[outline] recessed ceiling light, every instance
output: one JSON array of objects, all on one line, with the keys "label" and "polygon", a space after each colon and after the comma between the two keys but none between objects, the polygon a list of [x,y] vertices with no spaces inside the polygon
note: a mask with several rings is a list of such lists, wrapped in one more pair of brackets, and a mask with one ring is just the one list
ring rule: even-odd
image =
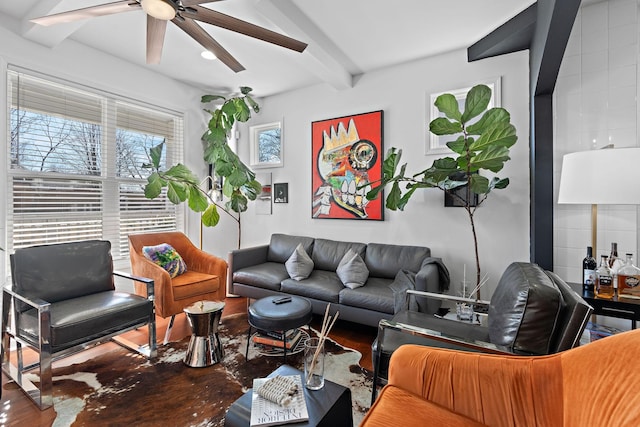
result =
[{"label": "recessed ceiling light", "polygon": [[217,59],[216,58],[216,57],[211,51],[207,50],[206,50],[202,52],[201,55],[204,59],[211,60]]}]

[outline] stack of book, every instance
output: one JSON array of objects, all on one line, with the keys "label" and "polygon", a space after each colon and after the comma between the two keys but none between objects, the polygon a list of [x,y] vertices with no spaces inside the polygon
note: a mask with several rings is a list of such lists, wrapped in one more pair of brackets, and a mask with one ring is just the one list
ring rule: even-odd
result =
[{"label": "stack of book", "polygon": [[252,336],[252,340],[255,345],[265,350],[273,350],[282,349],[286,344],[286,349],[289,350],[293,349],[303,336],[302,330],[296,328],[288,331],[266,331],[260,330]]}]

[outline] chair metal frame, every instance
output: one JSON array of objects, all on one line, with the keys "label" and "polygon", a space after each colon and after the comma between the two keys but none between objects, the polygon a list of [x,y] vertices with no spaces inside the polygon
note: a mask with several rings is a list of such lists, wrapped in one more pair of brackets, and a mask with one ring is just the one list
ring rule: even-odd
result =
[{"label": "chair metal frame", "polygon": [[[30,299],[23,296],[11,289],[8,284],[3,287],[2,310],[2,328],[1,351],[2,369],[27,395],[41,410],[51,407],[53,402],[52,362],[95,346],[111,341],[151,359],[157,356],[155,312],[154,306],[148,320],[106,335],[54,353],[52,352],[50,336],[51,328],[50,308],[51,304],[41,299]],[[37,346],[19,336],[16,320],[16,312],[15,308],[17,300],[38,310],[39,326]],[[140,327],[148,324],[148,343],[139,345],[119,335],[123,333]],[[147,289],[147,300],[154,302],[154,281],[150,279],[131,275],[123,272],[114,271],[113,275],[144,283]],[[38,361],[25,367],[23,357],[23,347],[28,347],[38,353]],[[27,372],[39,368],[39,386],[37,386],[23,374]],[[15,352],[18,364],[13,364],[11,358],[11,352]],[[15,344],[15,351],[12,351],[12,340]]]}]

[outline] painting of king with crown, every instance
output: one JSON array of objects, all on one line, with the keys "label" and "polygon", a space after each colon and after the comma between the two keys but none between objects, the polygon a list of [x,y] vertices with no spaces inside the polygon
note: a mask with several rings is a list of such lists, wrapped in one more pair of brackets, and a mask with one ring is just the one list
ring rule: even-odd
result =
[{"label": "painting of king with crown", "polygon": [[369,184],[381,179],[383,155],[383,110],[368,113],[312,122],[312,218],[354,219],[383,220],[383,198],[380,194],[375,200],[368,201],[364,195],[372,188]]}]

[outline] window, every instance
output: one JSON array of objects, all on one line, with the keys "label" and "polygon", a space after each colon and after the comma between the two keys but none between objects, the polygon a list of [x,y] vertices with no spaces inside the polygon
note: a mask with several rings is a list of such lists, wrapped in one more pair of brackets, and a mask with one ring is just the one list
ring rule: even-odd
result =
[{"label": "window", "polygon": [[9,250],[32,245],[58,243],[86,239],[105,239],[111,241],[114,260],[128,256],[128,233],[181,229],[182,219],[177,208],[163,195],[153,200],[145,199],[144,186],[150,171],[142,166],[149,162],[148,151],[153,146],[165,141],[164,165],[180,162],[182,154],[182,117],[177,114],[138,104],[106,94],[46,79],[11,68],[8,73],[9,122],[8,215]]}]

